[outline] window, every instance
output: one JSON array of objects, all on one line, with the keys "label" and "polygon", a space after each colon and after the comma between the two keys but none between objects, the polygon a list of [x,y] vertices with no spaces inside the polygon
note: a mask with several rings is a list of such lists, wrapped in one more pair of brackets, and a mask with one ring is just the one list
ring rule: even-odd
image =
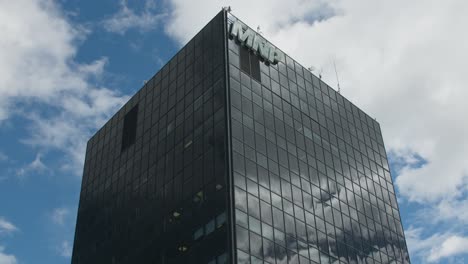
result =
[{"label": "window", "polygon": [[250,75],[255,79],[260,82],[260,61],[257,55],[251,52],[247,49],[241,46],[240,51],[240,66],[243,71]]},{"label": "window", "polygon": [[122,151],[126,150],[130,146],[135,143],[136,135],[137,120],[138,110],[138,105],[136,105],[126,114],[124,118],[124,122],[122,140]]},{"label": "window", "polygon": [[247,73],[250,74],[250,53],[246,48],[242,47],[240,49],[240,64],[241,70],[242,70]]}]

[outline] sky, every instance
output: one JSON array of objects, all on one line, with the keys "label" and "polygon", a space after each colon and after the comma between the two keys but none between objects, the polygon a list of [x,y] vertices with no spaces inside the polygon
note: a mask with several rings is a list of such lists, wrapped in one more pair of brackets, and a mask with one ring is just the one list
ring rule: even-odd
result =
[{"label": "sky", "polygon": [[121,106],[224,6],[231,6],[233,13],[255,29],[258,25],[265,37],[322,78],[333,87],[340,86],[342,94],[376,119],[381,125],[391,168],[412,263],[468,263],[468,122],[468,90],[464,89],[468,81],[468,37],[466,33],[468,2],[457,0],[396,0],[392,1],[366,0],[288,0],[227,1],[215,0],[186,1],[182,0],[96,1],[61,0],[0,0],[0,264],[41,263],[70,263],[86,142]]}]

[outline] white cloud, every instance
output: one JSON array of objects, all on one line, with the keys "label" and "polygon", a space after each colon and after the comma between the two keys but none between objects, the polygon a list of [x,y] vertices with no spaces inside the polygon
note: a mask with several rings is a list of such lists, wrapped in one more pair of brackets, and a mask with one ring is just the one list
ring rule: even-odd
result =
[{"label": "white cloud", "polygon": [[428,260],[432,262],[440,260],[441,258],[445,258],[465,253],[468,253],[468,237],[462,237],[455,235],[449,237],[443,241],[441,245],[436,247],[431,250]]},{"label": "white cloud", "polygon": [[238,14],[243,21],[255,28],[260,25],[263,32],[272,32],[287,26],[296,21],[304,20],[321,19],[331,16],[335,11],[328,7],[327,1],[313,1],[293,0],[289,1],[272,0],[245,1],[223,0],[188,1],[180,0],[171,0],[170,4],[172,8],[166,28],[167,33],[183,44],[194,36],[217,12],[221,11],[221,7],[231,6],[234,14]]},{"label": "white cloud", "polygon": [[[7,235],[19,230],[15,225],[4,218],[0,216],[0,235]],[[10,254],[5,253],[5,247],[1,245],[0,246],[0,264],[16,264],[17,260],[15,256]]]},{"label": "white cloud", "polygon": [[427,237],[423,237],[421,228],[413,228],[411,227],[405,231],[407,241],[414,262],[416,257],[425,263],[430,262],[439,262],[444,259],[453,259],[462,255],[468,253],[468,237],[460,236],[461,235],[449,231],[444,233],[435,233]]},{"label": "white cloud", "polygon": [[417,210],[412,212],[414,217],[415,217],[414,221],[428,225],[429,224],[436,227],[442,224],[446,224],[452,228],[454,228],[462,230],[468,226],[468,199],[463,196],[462,197],[453,199],[444,199],[440,201],[433,203],[428,204]]},{"label": "white cloud", "polygon": [[0,246],[0,264],[16,264],[17,262],[17,260],[15,256],[4,253],[5,248],[2,246]]},{"label": "white cloud", "polygon": [[49,236],[52,240],[51,242],[56,253],[60,256],[68,258],[71,257],[73,249],[72,250],[72,245],[69,241],[73,239],[75,228],[75,222],[76,218],[73,218],[77,215],[73,215],[71,209],[68,207],[59,207],[52,210],[49,215],[51,222],[51,233]]},{"label": "white cloud", "polygon": [[51,216],[53,223],[60,225],[64,225],[65,223],[66,218],[70,215],[70,210],[67,208],[58,208],[54,209],[51,215]]},{"label": "white cloud", "polygon": [[86,141],[94,130],[101,125],[129,98],[98,84],[108,62],[108,58],[100,58],[89,63],[80,63],[75,61],[78,45],[89,32],[81,26],[71,24],[54,1],[44,0],[0,1],[0,27],[2,31],[2,41],[0,41],[0,107],[0,122],[16,114],[22,116],[29,120],[30,133],[23,141],[45,153],[50,149],[57,150],[63,153],[62,167],[73,170],[77,175],[81,175]]},{"label": "white cloud", "polygon": [[63,241],[58,249],[60,256],[68,258],[69,257],[71,257],[72,253],[72,247],[68,241]]},{"label": "white cloud", "polygon": [[2,217],[0,217],[0,235],[3,234],[10,234],[18,230],[18,229],[15,225],[4,218]]},{"label": "white cloud", "polygon": [[468,201],[466,197],[463,199],[459,199],[443,200],[439,202],[436,208],[435,213],[433,213],[433,219],[440,221],[449,220],[455,220],[468,226]]},{"label": "white cloud", "polygon": [[39,153],[37,153],[35,158],[32,162],[23,167],[18,169],[16,173],[18,177],[19,176],[22,177],[27,175],[31,173],[42,173],[47,170],[48,170],[48,167],[41,161],[42,155]]},{"label": "white cloud", "polygon": [[422,234],[423,230],[422,228],[417,228],[411,227],[407,230],[405,230],[405,234],[408,247],[412,257],[419,256],[417,257],[427,258],[431,249],[442,243],[446,239],[451,235],[449,234],[444,234],[436,233],[426,238],[422,238]]},{"label": "white cloud", "polygon": [[151,0],[146,0],[144,8],[141,13],[137,13],[133,10],[129,8],[126,0],[120,0],[120,9],[117,13],[106,19],[102,22],[104,27],[107,31],[116,33],[121,34],[125,34],[128,30],[132,29],[136,29],[142,31],[148,31],[156,29],[158,25],[159,25],[166,16],[163,10],[158,10],[155,1]]}]

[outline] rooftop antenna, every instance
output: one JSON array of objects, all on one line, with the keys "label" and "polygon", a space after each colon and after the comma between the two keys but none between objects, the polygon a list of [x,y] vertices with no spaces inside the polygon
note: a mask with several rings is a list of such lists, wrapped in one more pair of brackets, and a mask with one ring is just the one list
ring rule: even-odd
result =
[{"label": "rooftop antenna", "polygon": [[339,79],[337,71],[335,59],[333,59],[333,63],[336,76],[337,82],[338,93],[342,92],[341,91],[340,86]]},{"label": "rooftop antenna", "polygon": [[223,7],[223,9],[230,13],[232,9],[231,10],[231,6],[226,6],[228,7]]}]

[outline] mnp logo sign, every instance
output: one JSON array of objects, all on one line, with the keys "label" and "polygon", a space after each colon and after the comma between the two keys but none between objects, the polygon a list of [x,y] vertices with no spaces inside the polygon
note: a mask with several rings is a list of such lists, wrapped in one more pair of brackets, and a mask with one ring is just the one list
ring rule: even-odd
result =
[{"label": "mnp logo sign", "polygon": [[234,37],[244,45],[258,54],[262,58],[270,63],[275,64],[279,62],[284,62],[284,53],[265,40],[265,39],[251,29],[244,25],[238,20],[233,22],[230,29],[230,35]]}]

